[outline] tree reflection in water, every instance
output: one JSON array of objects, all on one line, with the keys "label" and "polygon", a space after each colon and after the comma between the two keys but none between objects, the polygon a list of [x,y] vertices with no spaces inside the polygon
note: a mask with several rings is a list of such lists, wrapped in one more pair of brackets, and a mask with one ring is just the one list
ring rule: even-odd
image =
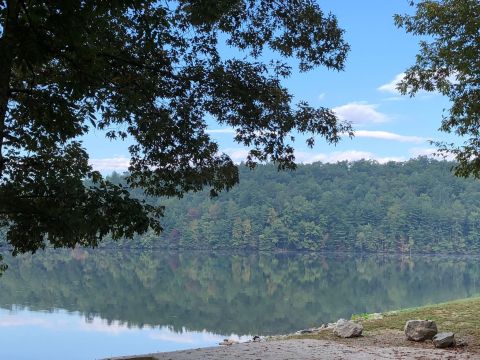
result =
[{"label": "tree reflection in water", "polygon": [[97,316],[112,322],[119,321],[130,326],[168,326],[179,332],[183,329],[228,334],[264,334],[283,333],[327,322],[356,313],[384,311],[433,303],[471,296],[477,293],[476,285],[479,279],[480,266],[476,258],[464,257],[423,257],[366,256],[347,254],[294,253],[290,254],[252,253],[233,254],[226,253],[185,252],[95,251],[75,250],[77,251],[49,251],[45,253],[6,259],[10,267],[0,279],[0,306],[4,308],[27,307],[32,310],[45,310],[62,309],[79,312],[88,319]]}]

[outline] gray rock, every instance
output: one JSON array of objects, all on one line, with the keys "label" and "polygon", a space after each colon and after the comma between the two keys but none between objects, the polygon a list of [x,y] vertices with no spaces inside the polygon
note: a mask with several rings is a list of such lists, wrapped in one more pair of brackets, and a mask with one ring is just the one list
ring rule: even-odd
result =
[{"label": "gray rock", "polygon": [[433,339],[434,346],[437,348],[445,348],[455,346],[454,332],[442,332],[444,333],[439,333],[434,336]]},{"label": "gray rock", "polygon": [[360,324],[350,321],[342,319],[338,320],[334,328],[333,333],[338,336],[344,338],[348,338],[357,337],[361,336],[363,330],[363,326]]},{"label": "gray rock", "polygon": [[435,322],[430,320],[408,320],[405,326],[405,334],[408,340],[417,341],[424,341],[432,338],[438,333],[437,327]]}]

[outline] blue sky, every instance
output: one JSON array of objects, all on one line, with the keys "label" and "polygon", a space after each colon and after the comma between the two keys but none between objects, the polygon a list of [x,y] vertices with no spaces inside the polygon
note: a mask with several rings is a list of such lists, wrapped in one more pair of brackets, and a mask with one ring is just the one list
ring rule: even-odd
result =
[{"label": "blue sky", "polygon": [[[320,137],[312,150],[299,140],[295,144],[297,161],[307,163],[315,161],[332,162],[343,160],[373,159],[382,162],[391,160],[402,161],[420,155],[427,155],[433,153],[433,147],[428,143],[429,139],[453,139],[438,131],[444,110],[449,106],[448,100],[436,93],[422,93],[413,98],[399,95],[395,89],[395,80],[400,78],[403,71],[414,63],[420,38],[412,36],[395,27],[393,17],[394,13],[410,13],[414,10],[408,4],[408,0],[369,0],[365,1],[345,0],[319,0],[322,10],[334,13],[338,18],[340,26],[346,30],[345,37],[351,46],[345,70],[341,73],[320,68],[306,73],[295,73],[284,83],[297,100],[306,100],[314,106],[326,106],[334,109],[338,116],[352,122],[356,131],[355,139],[344,138],[337,146],[327,145]],[[106,142],[102,133],[91,133],[83,140],[95,168],[105,172],[125,170],[128,164],[127,144]],[[245,158],[247,149],[234,142],[232,130],[210,124],[211,137],[218,141],[220,148],[238,162]]]}]

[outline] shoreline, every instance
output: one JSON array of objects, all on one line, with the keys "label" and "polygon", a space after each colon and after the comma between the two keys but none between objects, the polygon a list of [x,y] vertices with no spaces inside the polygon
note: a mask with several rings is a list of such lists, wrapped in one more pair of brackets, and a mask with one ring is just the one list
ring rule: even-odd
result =
[{"label": "shoreline", "polygon": [[109,358],[104,360],[180,360],[203,359],[215,359],[236,360],[240,359],[251,360],[323,360],[338,359],[359,360],[382,359],[414,359],[431,360],[474,359],[473,354],[452,350],[427,349],[397,346],[391,347],[337,343],[333,341],[299,339],[297,340],[279,340],[261,343],[245,343],[224,347],[213,347],[133,356]]},{"label": "shoreline", "polygon": [[[71,249],[63,249],[68,251],[81,250],[89,251],[93,250],[96,251],[100,250],[111,251],[143,251],[181,253],[198,253],[221,254],[231,254],[235,255],[240,254],[275,254],[282,255],[309,254],[332,255],[373,256],[379,256],[383,257],[388,256],[405,258],[416,257],[461,257],[476,258],[480,257],[480,251],[475,253],[470,253],[447,251],[417,251],[413,252],[389,251],[367,251],[345,250],[326,249],[318,250],[292,249],[273,249],[269,250],[234,248],[172,248],[157,246],[150,247],[122,246],[107,246],[95,248],[85,247]],[[62,250],[51,247],[44,250]]]},{"label": "shoreline", "polygon": [[[250,359],[254,360],[301,359],[371,359],[379,358],[386,359],[407,359],[420,357],[424,359],[480,359],[480,318],[475,317],[480,309],[480,296],[456,300],[444,303],[381,313],[351,316],[365,328],[362,337],[350,338],[340,338],[334,335],[331,326],[312,329],[299,330],[295,333],[265,337],[260,341],[253,341],[231,345],[138,355],[113,357],[103,360],[160,360],[221,359]],[[446,349],[435,349],[431,341],[419,342],[414,342],[406,340],[403,330],[405,319],[427,319],[433,319],[438,324],[439,332],[448,331],[455,332],[459,346]]]}]

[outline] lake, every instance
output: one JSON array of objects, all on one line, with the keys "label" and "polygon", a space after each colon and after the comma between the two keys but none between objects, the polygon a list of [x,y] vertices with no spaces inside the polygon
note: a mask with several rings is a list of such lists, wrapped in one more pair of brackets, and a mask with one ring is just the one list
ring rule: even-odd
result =
[{"label": "lake", "polygon": [[434,303],[477,295],[480,284],[480,263],[476,257],[421,256],[406,257],[345,254],[289,253],[284,254],[133,251],[96,250],[52,251],[14,258],[6,257],[9,268],[0,279],[0,359],[66,359],[96,359],[105,357],[192,348],[215,345],[225,337],[235,336],[243,340],[257,334],[264,335],[285,333],[343,318],[350,318],[352,314],[379,312]]}]

